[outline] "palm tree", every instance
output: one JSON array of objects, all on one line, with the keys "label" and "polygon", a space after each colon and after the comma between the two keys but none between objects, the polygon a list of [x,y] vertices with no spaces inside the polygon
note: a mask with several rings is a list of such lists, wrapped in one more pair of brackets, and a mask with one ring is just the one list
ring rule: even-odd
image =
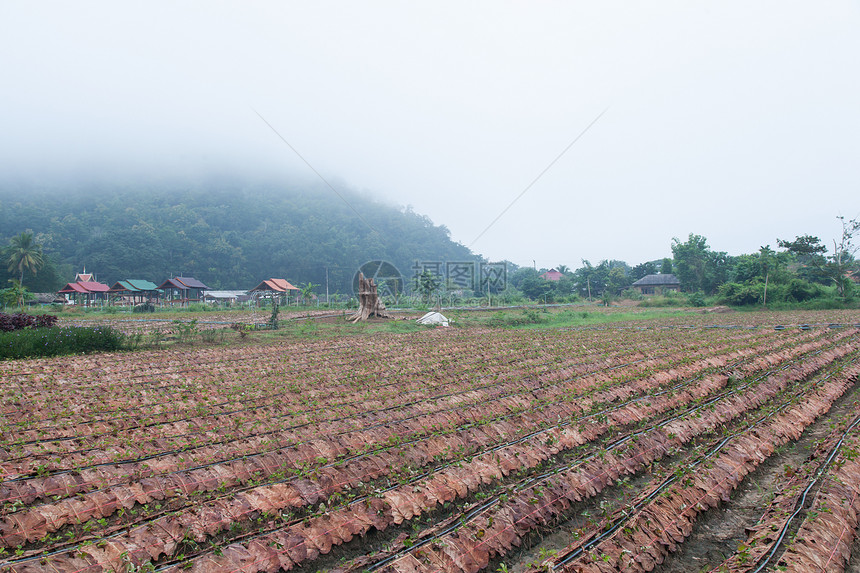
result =
[{"label": "palm tree", "polygon": [[25,269],[35,275],[43,264],[42,249],[40,245],[35,242],[33,233],[24,231],[12,238],[5,252],[6,260],[8,264],[8,269],[9,273],[18,272],[19,274],[18,284],[22,286]]}]

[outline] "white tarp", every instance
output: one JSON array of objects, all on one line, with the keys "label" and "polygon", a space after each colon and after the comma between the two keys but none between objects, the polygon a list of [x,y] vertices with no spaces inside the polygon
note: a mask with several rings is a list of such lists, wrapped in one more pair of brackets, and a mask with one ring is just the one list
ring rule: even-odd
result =
[{"label": "white tarp", "polygon": [[423,316],[416,321],[420,324],[427,325],[436,325],[449,326],[449,320],[443,315],[437,312],[428,312]]}]

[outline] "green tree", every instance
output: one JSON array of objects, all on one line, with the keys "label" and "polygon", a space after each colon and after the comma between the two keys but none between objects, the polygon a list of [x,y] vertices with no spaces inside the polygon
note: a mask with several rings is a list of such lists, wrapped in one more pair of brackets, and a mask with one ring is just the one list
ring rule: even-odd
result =
[{"label": "green tree", "polygon": [[310,282],[307,282],[301,289],[301,293],[305,306],[311,300],[314,294],[315,289],[321,285]]},{"label": "green tree", "polygon": [[630,275],[633,280],[638,280],[644,277],[652,274],[656,274],[657,270],[656,264],[653,262],[646,262],[637,265],[632,268]]},{"label": "green tree", "polygon": [[834,239],[834,252],[828,258],[826,266],[830,279],[835,283],[838,295],[844,299],[850,298],[853,291],[853,285],[850,276],[855,266],[854,255],[860,246],[852,244],[854,237],[860,230],[860,220],[854,219],[846,221],[843,216],[838,216],[842,227],[841,237],[838,243]]},{"label": "green tree", "polygon": [[826,245],[821,244],[820,238],[809,235],[797,236],[794,241],[790,241],[777,239],[778,246],[783,248],[797,256],[799,262],[805,264],[817,257],[823,256],[827,251]]},{"label": "green tree", "polygon": [[671,258],[665,257],[662,262],[660,273],[663,274],[673,274],[673,263]]},{"label": "green tree", "polygon": [[17,279],[9,279],[13,286],[0,290],[0,302],[5,306],[10,306],[15,305],[22,309],[25,301],[31,297],[28,292],[27,288],[22,286]]},{"label": "green tree", "polygon": [[728,255],[724,252],[714,252],[709,248],[705,237],[690,233],[687,241],[682,243],[679,239],[673,238],[671,246],[674,258],[674,266],[684,292],[693,292],[701,290],[707,294],[713,294],[721,284],[726,281],[728,270]]},{"label": "green tree", "polygon": [[422,300],[425,304],[429,303],[433,295],[440,287],[441,283],[436,276],[431,273],[427,268],[420,275],[415,276],[415,285],[416,291],[421,295]]},{"label": "green tree", "polygon": [[530,299],[537,301],[541,300],[548,301],[554,291],[554,283],[539,276],[529,276],[520,283],[519,289]]},{"label": "green tree", "polygon": [[5,257],[8,264],[8,271],[11,273],[18,273],[19,276],[14,287],[21,293],[18,302],[19,307],[23,307],[24,297],[23,282],[25,270],[35,275],[43,264],[42,247],[36,243],[32,232],[25,231],[13,237],[5,251]]},{"label": "green tree", "polygon": [[613,296],[620,294],[625,289],[629,287],[632,283],[624,268],[620,266],[616,266],[608,270],[606,282],[606,291],[610,293]]},{"label": "green tree", "polygon": [[583,259],[581,267],[574,272],[574,276],[581,296],[586,297],[591,301],[591,297],[598,296],[603,292],[605,285],[604,277],[599,266],[595,267],[587,260]]},{"label": "green tree", "polygon": [[794,257],[797,277],[805,280],[825,284],[829,282],[828,275],[826,269],[827,260],[826,256],[827,248],[818,238],[810,235],[797,236],[794,241],[777,240],[779,247],[785,249],[788,254]]}]

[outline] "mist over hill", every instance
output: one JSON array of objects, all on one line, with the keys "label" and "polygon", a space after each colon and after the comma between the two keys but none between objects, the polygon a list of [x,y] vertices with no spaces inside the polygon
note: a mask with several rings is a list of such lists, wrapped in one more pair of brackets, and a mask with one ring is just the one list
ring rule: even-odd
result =
[{"label": "mist over hill", "polygon": [[[466,247],[451,240],[448,229],[407,208],[384,204],[357,192],[332,189],[317,183],[250,182],[246,180],[222,178],[192,183],[174,180],[127,183],[82,183],[70,185],[21,183],[0,184],[0,239],[5,246],[13,235],[31,229],[52,263],[35,276],[25,276],[25,285],[34,291],[53,290],[72,279],[84,267],[103,283],[126,279],[144,279],[159,283],[170,276],[193,276],[215,289],[247,289],[270,277],[286,278],[295,284],[311,282],[325,286],[327,269],[330,292],[351,293],[351,279],[360,265],[371,260],[391,261],[408,280],[414,260],[464,261],[477,258]],[[4,264],[0,274],[4,287],[9,277]]]}]

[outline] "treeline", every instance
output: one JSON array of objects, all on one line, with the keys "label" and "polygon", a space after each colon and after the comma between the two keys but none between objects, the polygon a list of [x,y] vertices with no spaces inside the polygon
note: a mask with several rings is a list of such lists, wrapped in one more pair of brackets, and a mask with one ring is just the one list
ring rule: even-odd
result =
[{"label": "treeline", "polygon": [[[451,240],[448,229],[415,212],[376,202],[355,192],[338,191],[319,186],[290,186],[279,183],[252,183],[221,180],[195,184],[165,182],[142,185],[83,185],[49,189],[8,185],[0,189],[0,227],[3,245],[24,230],[31,230],[42,249],[44,263],[35,276],[27,274],[23,283],[32,292],[54,292],[85,267],[104,283],[127,279],[142,279],[159,282],[172,276],[193,276],[214,289],[247,289],[270,277],[286,278],[295,283],[321,285],[324,291],[327,274],[330,292],[351,293],[351,282],[358,266],[369,260],[391,261],[406,276],[415,260],[467,260],[476,258],[466,247]],[[0,284],[7,285],[7,280],[18,276],[0,267]]]},{"label": "treeline", "polygon": [[860,221],[839,219],[842,224],[841,235],[830,251],[816,236],[802,235],[792,240],[777,239],[777,250],[765,245],[755,253],[733,256],[710,248],[705,237],[691,233],[685,242],[674,238],[671,245],[673,257],[644,263],[632,267],[622,260],[605,260],[596,265],[584,260],[580,268],[573,270],[562,264],[555,268],[564,275],[557,281],[547,281],[540,277],[545,269],[521,268],[512,274],[510,282],[522,295],[531,299],[552,302],[572,301],[588,298],[608,301],[619,297],[640,298],[630,287],[637,280],[651,274],[674,274],[679,280],[686,304],[703,305],[709,302],[737,306],[814,304],[818,301],[828,306],[850,303],[855,300],[860,273],[854,255],[857,249],[853,242],[855,236],[860,230]]}]

